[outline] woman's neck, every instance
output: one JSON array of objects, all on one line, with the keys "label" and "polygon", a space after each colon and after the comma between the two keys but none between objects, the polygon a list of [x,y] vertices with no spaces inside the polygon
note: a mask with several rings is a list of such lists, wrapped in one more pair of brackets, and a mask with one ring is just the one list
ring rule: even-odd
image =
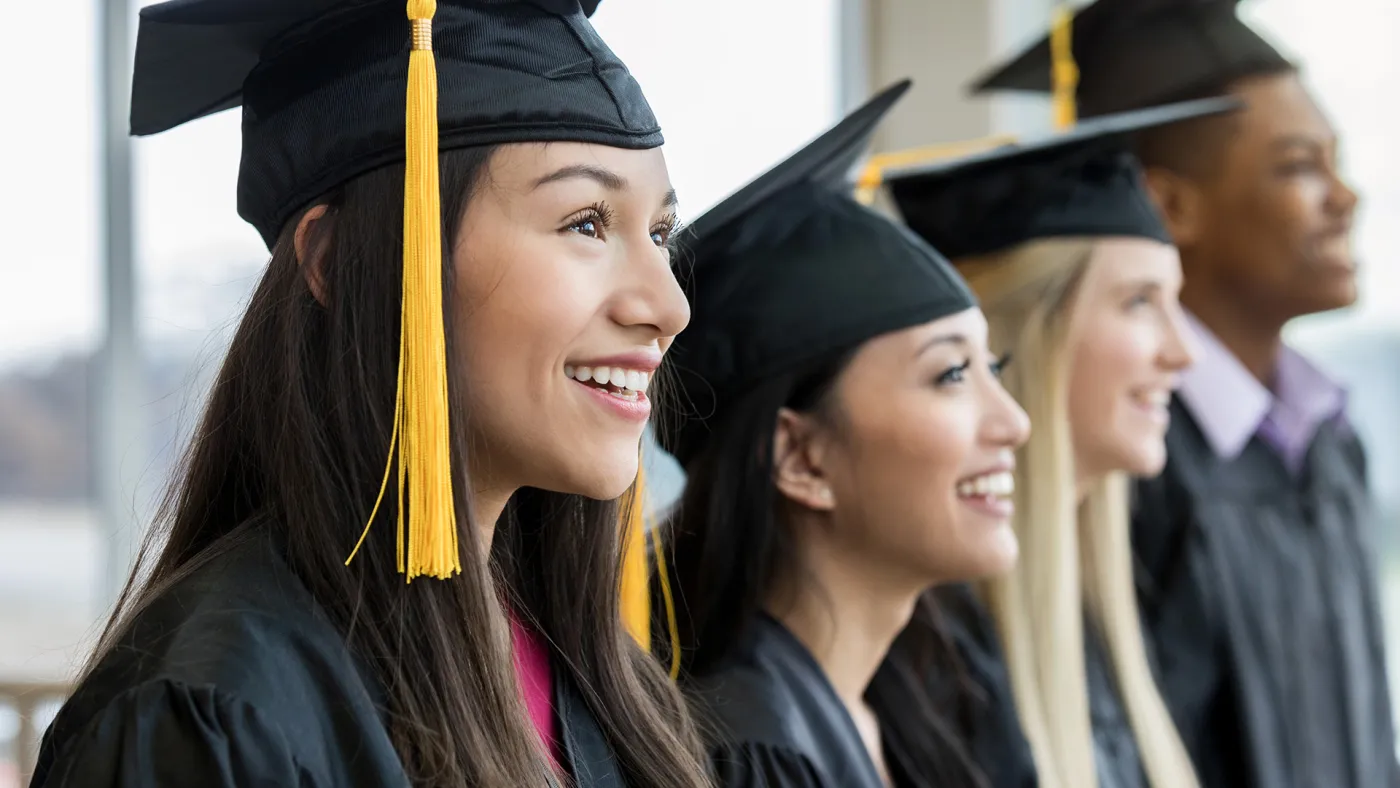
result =
[{"label": "woman's neck", "polygon": [[480,559],[484,564],[489,560],[495,527],[514,491],[504,492],[486,489],[480,489],[473,492],[472,503],[472,512],[481,551]]},{"label": "woman's neck", "polygon": [[1080,461],[1076,453],[1074,477],[1075,483],[1075,501],[1076,509],[1082,506],[1093,492],[1102,485],[1105,480],[1115,471],[1089,468],[1087,463]]},{"label": "woman's neck", "polygon": [[849,709],[863,708],[863,696],[894,641],[910,620],[921,588],[897,587],[875,573],[865,572],[846,556],[838,561],[808,563],[801,577],[779,585],[779,592],[770,596],[764,608],[778,620],[808,649],[823,670],[838,696]]}]

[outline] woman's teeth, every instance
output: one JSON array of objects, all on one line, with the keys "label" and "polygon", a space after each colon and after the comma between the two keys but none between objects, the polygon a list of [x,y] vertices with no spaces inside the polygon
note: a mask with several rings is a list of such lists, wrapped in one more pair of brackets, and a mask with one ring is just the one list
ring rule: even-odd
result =
[{"label": "woman's teeth", "polygon": [[592,386],[604,389],[609,393],[622,399],[635,400],[646,390],[651,377],[650,373],[638,370],[613,367],[565,366],[564,370],[567,377]]},{"label": "woman's teeth", "polygon": [[1003,497],[1010,496],[1014,491],[1014,475],[1008,471],[1001,471],[977,476],[959,482],[956,488],[958,496],[967,498],[976,497]]},{"label": "woman's teeth", "polygon": [[1141,404],[1147,407],[1154,408],[1169,408],[1172,394],[1170,390],[1154,389],[1156,390],[1140,391],[1135,395],[1135,399]]}]

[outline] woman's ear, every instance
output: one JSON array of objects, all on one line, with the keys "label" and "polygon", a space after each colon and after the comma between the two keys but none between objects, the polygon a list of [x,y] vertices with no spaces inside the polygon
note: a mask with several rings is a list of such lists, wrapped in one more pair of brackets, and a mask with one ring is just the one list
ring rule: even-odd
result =
[{"label": "woman's ear", "polygon": [[783,407],[779,412],[773,440],[775,486],[786,497],[807,508],[818,511],[829,511],[835,506],[834,494],[823,469],[823,460],[827,453],[827,444],[824,433],[811,417]]},{"label": "woman's ear", "polygon": [[327,215],[329,208],[325,203],[308,209],[299,221],[294,234],[294,246],[298,265],[314,298],[324,307],[327,303],[324,274],[327,233],[318,232],[317,223]]}]

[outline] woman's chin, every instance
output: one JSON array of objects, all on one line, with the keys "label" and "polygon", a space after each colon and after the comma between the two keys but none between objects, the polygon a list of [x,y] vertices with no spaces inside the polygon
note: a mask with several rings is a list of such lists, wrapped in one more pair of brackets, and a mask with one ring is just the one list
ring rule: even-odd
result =
[{"label": "woman's chin", "polygon": [[1117,469],[1135,477],[1150,478],[1159,475],[1163,470],[1167,460],[1164,442],[1159,437],[1155,439],[1145,438],[1132,447],[1125,447],[1124,455]]},{"label": "woman's chin", "polygon": [[572,494],[598,500],[609,500],[616,499],[625,494],[635,482],[638,472],[638,457],[635,451],[611,461],[602,460],[596,455],[589,456],[591,463],[585,466],[574,468],[567,483],[559,485],[556,491],[567,494]]},{"label": "woman's chin", "polygon": [[1019,542],[1011,525],[1007,523],[992,534],[984,556],[981,578],[989,578],[1006,574],[1013,570],[1019,558]]},{"label": "woman's chin", "polygon": [[1005,523],[979,535],[978,542],[967,556],[955,578],[950,578],[958,582],[969,582],[989,579],[1004,575],[1013,570],[1019,557],[1019,542],[1010,523]]},{"label": "woman's chin", "polygon": [[939,547],[939,560],[928,566],[936,583],[961,583],[987,580],[1008,574],[1015,568],[1019,555],[1019,543],[1011,524],[997,524],[993,529],[984,529],[973,538],[958,543],[961,548],[955,553],[949,553],[946,543]]}]

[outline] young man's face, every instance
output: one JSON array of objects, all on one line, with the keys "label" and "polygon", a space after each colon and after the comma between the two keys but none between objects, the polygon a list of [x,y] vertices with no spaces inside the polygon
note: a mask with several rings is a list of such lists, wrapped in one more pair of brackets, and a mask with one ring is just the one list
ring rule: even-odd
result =
[{"label": "young man's face", "polygon": [[1200,203],[1193,229],[1178,239],[1185,257],[1191,262],[1188,278],[1204,276],[1214,288],[1222,288],[1243,307],[1266,312],[1278,320],[1352,305],[1356,298],[1356,266],[1350,243],[1351,225],[1358,198],[1337,173],[1337,134],[1294,73],[1242,79],[1231,91],[1246,102],[1246,108],[1229,121],[1235,130],[1223,138],[1217,172],[1205,174],[1198,182]]}]

